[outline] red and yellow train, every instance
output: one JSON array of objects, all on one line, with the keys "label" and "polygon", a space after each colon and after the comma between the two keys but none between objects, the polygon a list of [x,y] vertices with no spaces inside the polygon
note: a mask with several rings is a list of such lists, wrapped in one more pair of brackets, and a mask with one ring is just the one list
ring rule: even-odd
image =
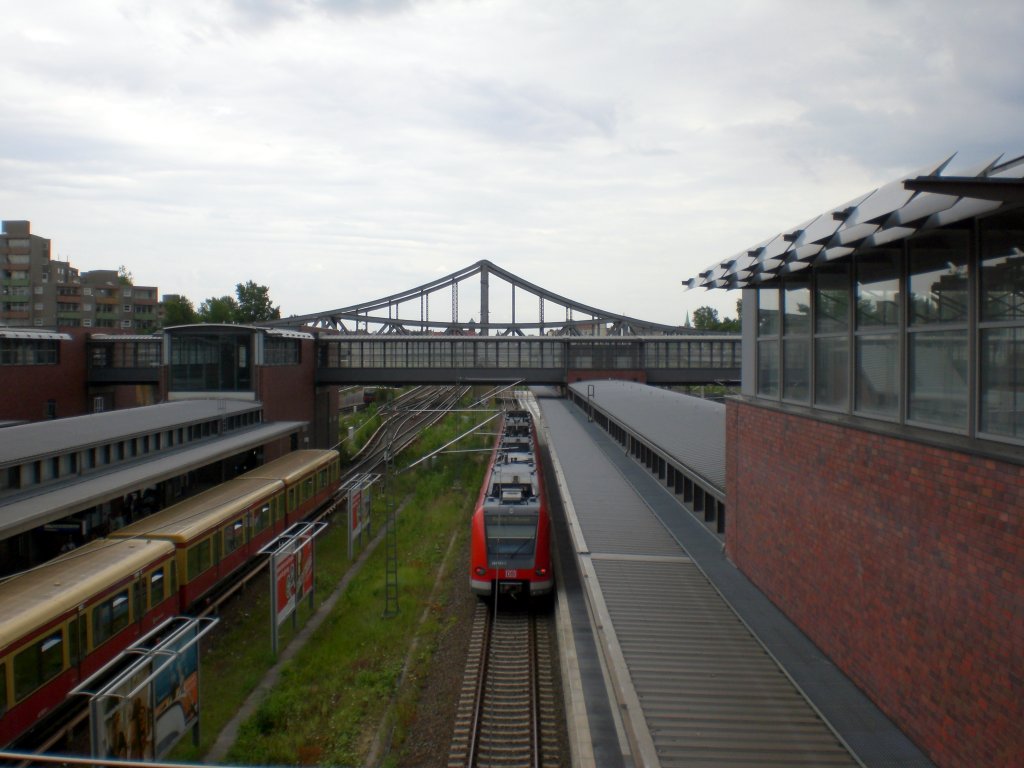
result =
[{"label": "red and yellow train", "polygon": [[6,746],[63,703],[69,691],[165,619],[188,611],[289,525],[300,520],[333,496],[340,479],[339,454],[329,450],[299,450],[183,501],[0,584],[0,746]]},{"label": "red and yellow train", "polygon": [[530,412],[516,410],[504,414],[472,520],[470,567],[470,588],[478,596],[511,595],[538,596],[550,594],[554,586],[550,540],[550,523],[535,427]]}]

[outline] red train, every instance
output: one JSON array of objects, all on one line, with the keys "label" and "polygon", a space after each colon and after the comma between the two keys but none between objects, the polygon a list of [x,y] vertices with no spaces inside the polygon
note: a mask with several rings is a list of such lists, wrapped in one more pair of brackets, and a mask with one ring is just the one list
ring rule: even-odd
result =
[{"label": "red train", "polygon": [[530,412],[517,410],[505,413],[473,515],[470,560],[470,585],[473,592],[483,597],[499,594],[538,596],[550,594],[554,585],[550,541],[550,522],[535,428]]},{"label": "red train", "polygon": [[0,583],[0,746],[6,746],[63,703],[68,691],[116,656],[119,652],[166,619],[183,612],[252,557],[263,544],[327,500],[339,485],[340,461],[336,451],[306,450],[295,452],[181,502],[31,570]]}]

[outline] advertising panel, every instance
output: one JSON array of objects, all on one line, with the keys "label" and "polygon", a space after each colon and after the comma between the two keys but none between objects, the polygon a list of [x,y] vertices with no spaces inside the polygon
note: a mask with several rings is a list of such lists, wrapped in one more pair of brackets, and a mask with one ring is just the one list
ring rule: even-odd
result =
[{"label": "advertising panel", "polygon": [[193,642],[197,634],[194,628],[166,646],[165,650],[173,652],[173,660],[159,671],[153,682],[155,701],[155,750],[157,759],[162,759],[187,732],[197,724],[199,715],[199,667],[198,644]]},{"label": "advertising panel", "polygon": [[285,549],[274,554],[272,560],[275,583],[275,623],[280,626],[295,609],[298,600],[297,589],[296,558],[290,546]]},{"label": "advertising panel", "polygon": [[147,660],[133,669],[131,673],[103,696],[93,699],[90,705],[93,726],[94,754],[107,759],[128,760],[153,760],[154,754],[153,684],[151,680],[152,664]]}]

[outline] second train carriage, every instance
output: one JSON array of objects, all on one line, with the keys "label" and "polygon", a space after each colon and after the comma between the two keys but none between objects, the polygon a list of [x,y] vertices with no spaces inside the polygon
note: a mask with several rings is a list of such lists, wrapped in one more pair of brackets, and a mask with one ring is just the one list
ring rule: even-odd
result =
[{"label": "second train carriage", "polygon": [[177,575],[174,546],[168,542],[149,540],[106,540],[96,540],[0,584],[0,745],[4,747],[64,703],[69,691],[117,656],[124,648],[178,612]]},{"label": "second train carriage", "polygon": [[550,524],[535,432],[531,415],[526,411],[510,411],[504,417],[472,518],[470,580],[471,591],[481,596],[504,594],[536,596],[550,594],[554,585],[550,547]]},{"label": "second train carriage", "polygon": [[329,450],[304,450],[294,452],[185,500],[112,533],[111,538],[144,538],[170,541],[176,546],[180,579],[180,610],[184,612],[240,567],[285,528],[315,509],[332,495],[340,476],[340,461],[337,452]]}]

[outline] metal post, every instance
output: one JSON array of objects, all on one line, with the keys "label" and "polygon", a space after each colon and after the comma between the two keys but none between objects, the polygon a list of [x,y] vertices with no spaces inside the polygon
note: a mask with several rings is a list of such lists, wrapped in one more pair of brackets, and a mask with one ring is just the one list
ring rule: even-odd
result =
[{"label": "metal post", "polygon": [[386,558],[386,580],[384,617],[394,617],[399,613],[398,592],[397,519],[394,500],[395,492],[393,487],[394,477],[393,455],[390,446],[385,453],[385,487],[386,529],[385,536]]}]

